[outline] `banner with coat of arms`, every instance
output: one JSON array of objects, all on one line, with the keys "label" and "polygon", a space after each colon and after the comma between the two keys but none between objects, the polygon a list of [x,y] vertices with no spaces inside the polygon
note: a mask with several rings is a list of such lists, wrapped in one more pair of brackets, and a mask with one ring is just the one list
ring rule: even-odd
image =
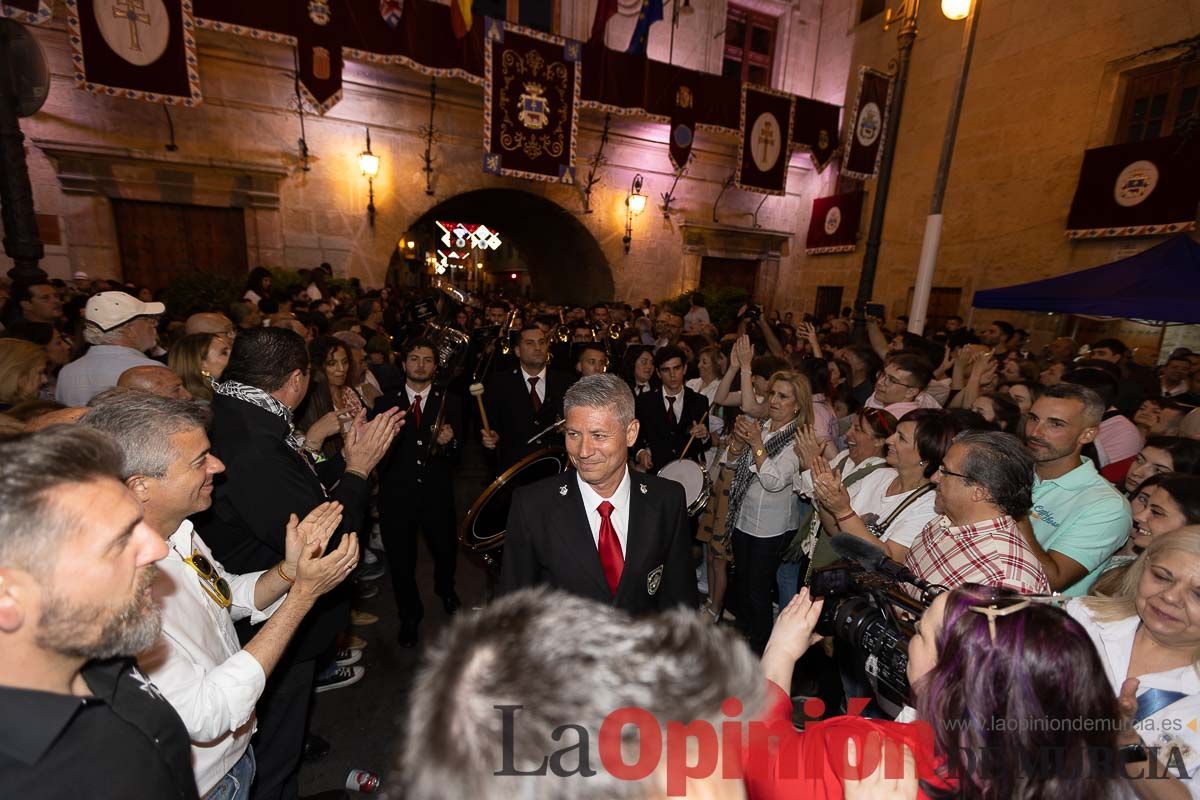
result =
[{"label": "banner with coat of arms", "polygon": [[858,190],[848,193],[814,199],[813,209],[806,241],[806,254],[813,255],[854,252],[857,246],[857,238],[865,192]]},{"label": "banner with coat of arms", "polygon": [[785,194],[790,149],[794,98],[788,93],[750,84],[742,84],[739,137],[734,182],[739,189],[760,193],[779,195]]},{"label": "banner with coat of arms", "polygon": [[296,0],[292,5],[293,25],[296,35],[298,82],[302,94],[322,115],[340,101],[342,94],[343,57],[340,25],[344,22],[334,18],[330,0]]},{"label": "banner with coat of arms", "polygon": [[1089,238],[1165,234],[1196,229],[1197,206],[1200,201],[1200,136],[1185,140],[1177,135],[1157,139],[1090,149],[1085,152],[1079,180],[1067,221],[1067,235],[1071,238]]},{"label": "banner with coat of arms", "polygon": [[483,170],[488,173],[546,181],[573,183],[582,74],[582,49],[579,42],[487,18],[484,51],[484,141]]},{"label": "banner with coat of arms", "polygon": [[892,76],[864,67],[859,68],[859,85],[852,115],[850,119],[851,128],[847,137],[841,175],[861,180],[868,180],[876,177],[883,151],[893,83]]},{"label": "banner with coat of arms", "polygon": [[41,24],[48,21],[52,15],[52,8],[50,0],[0,0],[0,18],[11,18],[17,21],[29,24]]},{"label": "banner with coat of arms", "polygon": [[669,140],[669,157],[674,168],[678,171],[686,167],[689,161],[695,137],[696,123],[696,84],[686,73],[680,75],[672,88],[673,104],[670,121]]},{"label": "banner with coat of arms", "polygon": [[66,0],[76,84],[93,94],[196,107],[202,102],[197,63],[191,0]]}]

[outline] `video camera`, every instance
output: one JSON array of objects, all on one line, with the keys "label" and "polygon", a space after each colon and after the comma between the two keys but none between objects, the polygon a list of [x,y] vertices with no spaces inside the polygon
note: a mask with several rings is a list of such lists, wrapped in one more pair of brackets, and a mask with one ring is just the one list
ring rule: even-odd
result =
[{"label": "video camera", "polygon": [[[883,550],[860,538],[846,534],[837,534],[831,542],[835,550],[844,560],[815,570],[811,590],[813,596],[824,598],[825,602],[815,632],[841,641],[863,659],[862,667],[880,703],[900,708],[909,700],[909,685],[907,677],[908,643],[915,632],[915,622],[936,596],[947,589],[924,582],[903,566],[888,559]],[[917,590],[915,597],[901,587],[907,583]]]}]

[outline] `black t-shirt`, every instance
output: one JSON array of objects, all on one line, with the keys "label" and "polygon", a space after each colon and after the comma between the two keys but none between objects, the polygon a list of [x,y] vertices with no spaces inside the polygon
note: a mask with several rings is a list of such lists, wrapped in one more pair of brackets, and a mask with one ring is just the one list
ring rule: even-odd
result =
[{"label": "black t-shirt", "polygon": [[170,704],[129,657],[87,663],[81,674],[94,696],[80,697],[0,686],[0,798],[36,798],[50,800],[140,800],[197,800],[198,793],[191,765],[189,737],[186,728]]}]

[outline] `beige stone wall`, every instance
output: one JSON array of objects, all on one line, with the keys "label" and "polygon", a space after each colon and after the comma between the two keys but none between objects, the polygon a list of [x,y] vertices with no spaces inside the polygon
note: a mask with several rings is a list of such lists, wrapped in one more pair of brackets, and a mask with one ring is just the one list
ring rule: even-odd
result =
[{"label": "beige stone wall", "polygon": [[[1065,238],[1065,223],[1085,149],[1112,143],[1122,90],[1121,73],[1147,61],[1127,59],[1145,49],[1175,41],[1200,31],[1199,0],[1102,0],[1091,3],[1036,0],[984,0],[944,209],[945,223],[934,286],[964,287],[962,314],[967,315],[973,291],[1052,276],[1105,263],[1157,243],[1157,238],[1071,242]],[[914,47],[885,222],[875,295],[893,314],[906,313],[907,292],[913,284],[954,82],[957,76],[963,23],[944,19],[935,0],[925,0],[920,12],[920,31]],[[882,15],[858,26],[853,16],[843,19],[845,35],[853,40],[850,75],[862,64],[885,70],[896,54],[896,31],[881,30]],[[803,269],[795,290],[806,294],[820,282],[845,285],[849,296],[856,291],[863,250],[851,255],[820,257],[821,269]],[[1054,328],[1047,316],[988,311],[986,317],[1011,319],[1033,329]],[[844,102],[852,106],[855,88],[852,78]]]},{"label": "beige stone wall", "polygon": [[[166,152],[167,126],[162,107],[141,102],[93,97],[73,87],[70,52],[60,18],[37,30],[55,75],[49,100],[41,112],[23,122],[37,212],[59,216],[65,242],[49,251],[43,267],[60,278],[79,268],[94,276],[119,277],[119,262],[109,196],[229,205],[219,192],[225,177],[249,174],[262,194],[247,212],[249,262],[305,268],[329,260],[339,274],[359,277],[368,285],[381,285],[395,244],[424,212],[446,198],[478,188],[505,187],[536,193],[577,214],[608,257],[618,298],[664,297],[694,286],[698,271],[685,271],[681,225],[712,223],[713,203],[733,169],[735,137],[700,133],[691,170],[678,184],[670,220],[656,209],[673,178],[666,145],[667,125],[617,116],[588,214],[583,214],[580,188],[489,176],[482,173],[482,90],[460,81],[439,80],[434,196],[425,194],[420,128],[428,119],[428,79],[408,70],[347,62],[344,99],[322,118],[305,118],[312,169],[300,171],[297,149],[300,128],[294,105],[290,48],[202,30],[199,37],[204,105],[194,109],[172,108],[179,150]],[[836,102],[843,93],[848,51],[838,54],[837,42],[817,41],[830,27],[818,0],[790,3],[754,0],[749,5],[781,15],[776,86]],[[794,296],[805,268],[803,241],[813,197],[826,192],[834,171],[818,176],[805,153],[792,156],[787,197],[769,197],[758,212],[758,226],[791,235],[782,245],[777,279],[763,284],[760,298],[774,308],[802,308],[803,300]],[[676,34],[676,61],[700,68],[719,70],[724,10],[724,0],[696,0],[697,13],[683,20]],[[379,217],[373,230],[366,222],[367,186],[355,163],[368,124],[382,168],[374,184]],[[749,229],[762,196],[729,189],[720,200],[721,225]],[[631,253],[623,253],[625,196],[635,171],[645,175],[646,212],[635,220]],[[598,146],[603,114],[583,113],[576,168],[581,181]],[[71,178],[47,153],[97,151],[96,175]],[[666,59],[670,27],[666,22],[652,28],[651,56]],[[563,15],[568,33],[591,19],[590,10],[582,16]]]}]

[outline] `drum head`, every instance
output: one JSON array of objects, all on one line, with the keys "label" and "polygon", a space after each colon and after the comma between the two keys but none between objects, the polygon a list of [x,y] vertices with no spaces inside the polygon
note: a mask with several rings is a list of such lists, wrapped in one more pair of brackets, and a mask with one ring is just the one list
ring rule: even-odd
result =
[{"label": "drum head", "polygon": [[704,486],[704,474],[701,468],[696,462],[685,460],[677,460],[667,464],[658,472],[658,476],[680,483],[684,487],[686,500],[689,504],[698,498]]},{"label": "drum head", "polygon": [[500,475],[480,496],[471,507],[463,521],[460,537],[462,544],[469,549],[481,551],[502,545],[513,492],[520,487],[564,472],[570,464],[565,449],[554,447],[540,450],[527,456]]}]

